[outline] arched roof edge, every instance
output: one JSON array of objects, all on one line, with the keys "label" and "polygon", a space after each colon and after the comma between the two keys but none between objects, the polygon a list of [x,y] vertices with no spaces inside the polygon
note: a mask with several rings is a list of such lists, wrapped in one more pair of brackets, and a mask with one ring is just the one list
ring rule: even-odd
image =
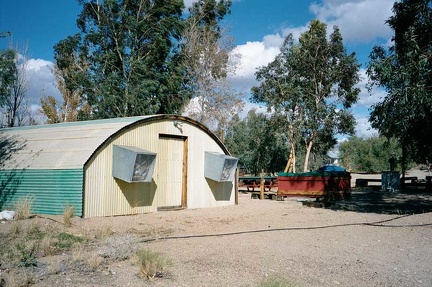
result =
[{"label": "arched roof edge", "polygon": [[84,170],[87,165],[93,158],[98,152],[101,149],[119,135],[132,128],[139,125],[156,121],[165,120],[177,120],[186,122],[191,124],[197,127],[205,132],[219,145],[226,155],[231,155],[226,147],[214,133],[209,130],[206,126],[199,122],[188,117],[182,116],[180,115],[166,114],[163,115],[157,115],[151,116],[144,118],[139,119],[121,128],[111,135],[96,148],[84,164]]}]

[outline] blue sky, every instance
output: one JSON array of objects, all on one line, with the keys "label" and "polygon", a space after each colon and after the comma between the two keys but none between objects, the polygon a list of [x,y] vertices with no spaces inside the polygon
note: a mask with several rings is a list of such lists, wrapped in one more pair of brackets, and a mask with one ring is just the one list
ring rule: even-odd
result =
[{"label": "blue sky", "polygon": [[[372,134],[367,121],[368,109],[383,96],[383,92],[378,90],[369,95],[364,87],[367,80],[363,70],[373,45],[384,45],[390,42],[392,31],[384,23],[392,14],[391,9],[395,0],[305,0],[301,1],[285,0],[233,0],[231,12],[222,23],[229,28],[230,33],[235,39],[236,46],[234,52],[241,55],[241,65],[231,79],[235,85],[247,91],[255,84],[254,73],[257,67],[268,64],[278,54],[280,45],[287,34],[292,33],[296,38],[308,28],[308,23],[313,19],[318,19],[328,24],[328,30],[332,31],[333,25],[337,25],[341,31],[347,51],[356,53],[358,61],[362,66],[361,74],[363,79],[359,86],[362,90],[360,100],[353,110],[357,120],[356,133],[361,136]],[[40,97],[48,95],[59,96],[50,68],[53,64],[53,47],[57,42],[78,31],[75,24],[76,19],[81,10],[77,0],[0,0],[0,32],[8,31],[12,32],[12,39],[0,39],[0,49],[6,49],[12,40],[14,46],[21,50],[27,44],[27,54],[30,59],[27,67],[30,84],[29,96],[33,109],[37,109]],[[186,0],[185,5],[190,7],[192,0]],[[255,106],[248,103],[245,111]]]}]

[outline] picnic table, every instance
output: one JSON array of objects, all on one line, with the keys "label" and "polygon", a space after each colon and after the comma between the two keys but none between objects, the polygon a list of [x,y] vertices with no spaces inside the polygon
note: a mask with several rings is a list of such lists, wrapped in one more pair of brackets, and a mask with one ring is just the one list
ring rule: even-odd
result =
[{"label": "picnic table", "polygon": [[[239,187],[246,187],[247,192],[254,192],[255,188],[260,188],[260,184],[261,178],[260,176],[240,176],[239,179]],[[277,187],[278,186],[277,181],[277,177],[275,176],[264,176],[264,190],[266,189],[270,192],[273,187]]]}]

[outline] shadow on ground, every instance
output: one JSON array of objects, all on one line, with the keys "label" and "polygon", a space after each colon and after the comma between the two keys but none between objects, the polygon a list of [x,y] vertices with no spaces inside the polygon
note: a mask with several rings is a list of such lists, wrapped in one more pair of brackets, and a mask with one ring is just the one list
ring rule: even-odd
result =
[{"label": "shadow on ground", "polygon": [[311,206],[322,207],[335,210],[341,210],[372,213],[389,214],[414,214],[432,212],[432,192],[421,189],[408,189],[398,192],[386,192],[371,188],[353,188],[351,196],[348,198],[336,200],[312,203],[307,204]]}]

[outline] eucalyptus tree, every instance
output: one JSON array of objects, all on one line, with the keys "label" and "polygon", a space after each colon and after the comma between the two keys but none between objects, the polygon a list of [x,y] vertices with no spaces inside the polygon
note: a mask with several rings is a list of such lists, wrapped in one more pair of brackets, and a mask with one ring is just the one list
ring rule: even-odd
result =
[{"label": "eucalyptus tree", "polygon": [[280,49],[280,53],[276,56],[275,60],[271,62],[266,66],[259,69],[256,73],[256,79],[260,82],[260,86],[252,88],[252,101],[259,102],[266,102],[268,111],[273,112],[276,116],[280,117],[279,125],[282,125],[286,130],[288,140],[290,145],[291,154],[290,155],[293,159],[294,173],[296,164],[296,144],[299,139],[301,128],[303,124],[302,112],[304,108],[302,94],[297,91],[298,88],[293,81],[295,71],[289,69],[290,63],[292,59],[291,54],[291,50],[294,45],[294,41],[290,33],[285,39]]},{"label": "eucalyptus tree", "polygon": [[[367,70],[370,80],[371,87],[377,85],[385,89],[387,93],[383,100],[372,107],[370,118],[372,127],[377,129],[384,136],[397,138],[402,146],[404,158],[412,159],[418,162],[424,162],[426,157],[431,158],[432,154],[431,136],[432,130],[432,5],[430,0],[406,0],[394,3],[393,14],[386,22],[395,33],[392,39],[393,45],[388,48],[375,46],[371,52]],[[405,170],[405,163],[402,169]]]},{"label": "eucalyptus tree", "polygon": [[67,122],[89,119],[91,118],[91,107],[85,98],[84,87],[92,84],[86,76],[86,72],[89,67],[85,58],[77,49],[81,38],[80,35],[70,36],[60,41],[54,46],[54,59],[55,64],[53,70],[56,80],[56,85],[62,96],[62,102],[51,95],[41,98],[41,111],[48,118],[48,123]]},{"label": "eucalyptus tree", "polygon": [[[3,107],[3,111],[7,126],[10,127],[18,126],[22,126],[29,122],[28,96],[29,80],[26,73],[28,65],[27,46],[21,50],[21,53],[17,52],[14,63],[16,67],[14,80],[9,87],[9,95],[7,96],[5,106]],[[20,51],[17,48],[16,51]]]},{"label": "eucalyptus tree", "polygon": [[[55,46],[56,60],[61,70],[72,68],[75,72],[73,84],[66,83],[67,87],[76,88],[82,93],[83,101],[88,103],[91,109],[89,115],[93,118],[121,117],[159,113],[178,113],[188,98],[188,94],[182,92],[183,74],[177,43],[180,39],[183,26],[182,14],[184,5],[182,0],[163,1],[141,0],[78,0],[83,7],[76,24],[81,32],[71,37],[76,40],[67,39],[68,45],[61,45],[62,41]],[[71,48],[75,59],[70,58]],[[71,81],[71,77],[66,76],[65,81]]]},{"label": "eucalyptus tree", "polygon": [[329,142],[334,142],[336,133],[353,134],[355,121],[350,109],[357,100],[359,91],[355,86],[359,81],[359,66],[354,53],[348,54],[343,45],[343,39],[337,26],[334,27],[329,39],[327,37],[327,26],[316,19],[309,24],[309,30],[301,35],[298,43],[293,40],[292,35],[287,36],[281,48],[280,54],[268,65],[259,69],[256,73],[256,77],[261,85],[252,88],[252,101],[266,103],[269,110],[275,113],[285,116],[285,121],[280,123],[286,128],[289,140],[295,155],[295,144],[301,139],[304,145],[305,151],[304,171],[309,170],[309,157],[315,143],[325,140]]},{"label": "eucalyptus tree", "polygon": [[234,117],[233,122],[228,129],[226,136],[225,143],[232,155],[238,157],[241,166],[246,168],[250,172],[254,174],[258,174],[263,170],[269,173],[276,173],[284,170],[285,163],[284,158],[280,156],[287,153],[289,148],[285,134],[280,132],[279,128],[275,128],[275,119],[263,113],[258,113],[254,108],[248,112],[248,116],[241,120],[238,117]]},{"label": "eucalyptus tree", "polygon": [[3,102],[0,108],[0,112],[2,115],[2,125],[9,127],[29,125],[34,123],[33,115],[31,113],[28,100],[28,90],[30,82],[27,73],[29,60],[27,44],[20,47],[17,45],[13,48],[11,42],[9,50],[5,51],[2,57],[2,63],[0,68],[3,80],[2,81],[1,93]]},{"label": "eucalyptus tree", "polygon": [[397,158],[397,166],[400,166],[401,150],[399,143],[393,138],[389,140],[381,136],[375,135],[368,138],[362,138],[354,136],[349,138],[348,140],[341,143],[339,148],[341,153],[343,166],[348,170],[355,172],[381,172],[385,170],[389,170],[390,166],[389,161],[391,157]]},{"label": "eucalyptus tree", "polygon": [[13,83],[15,81],[17,72],[17,68],[15,64],[15,59],[16,53],[13,49],[4,50],[0,51],[0,107],[3,107],[5,104],[9,95],[10,87]]},{"label": "eucalyptus tree", "polygon": [[242,94],[232,89],[227,77],[228,74],[234,70],[236,57],[231,54],[234,44],[234,39],[228,35],[227,29],[220,26],[220,22],[230,11],[231,1],[202,0],[194,3],[189,10],[190,16],[186,19],[182,42],[182,53],[187,81],[187,85],[193,92],[193,99],[189,105],[185,108],[185,112],[191,117],[206,124],[213,130],[219,129],[224,130],[232,117],[242,110],[243,103]]}]

